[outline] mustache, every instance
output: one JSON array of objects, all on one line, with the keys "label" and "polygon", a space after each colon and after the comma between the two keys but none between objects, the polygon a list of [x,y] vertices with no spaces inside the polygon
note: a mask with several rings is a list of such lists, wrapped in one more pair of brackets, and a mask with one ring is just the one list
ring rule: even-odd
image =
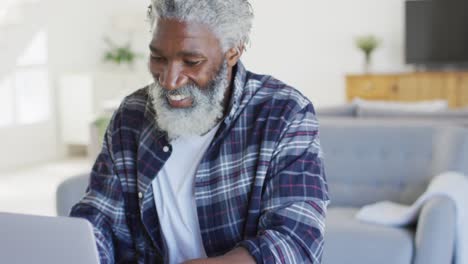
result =
[{"label": "mustache", "polygon": [[185,96],[193,96],[194,94],[194,92],[192,92],[196,89],[199,89],[198,86],[197,86],[193,84],[188,84],[181,87],[173,90],[169,90],[160,85],[157,81],[156,84],[160,89],[160,96],[166,97],[169,96],[178,96],[176,95]]},{"label": "mustache", "polygon": [[183,96],[198,97],[203,95],[211,98],[214,95],[215,91],[216,82],[217,81],[213,80],[206,86],[208,87],[201,87],[193,83],[190,83],[176,89],[172,89],[172,90],[167,89],[160,84],[159,81],[155,80],[154,83],[158,91],[159,96],[162,98],[169,96],[176,96],[178,95]]},{"label": "mustache", "polygon": [[223,62],[216,71],[216,72],[209,82],[204,86],[200,86],[192,82],[188,83],[183,86],[176,89],[170,90],[161,85],[158,78],[153,77],[155,86],[157,87],[161,96],[174,96],[179,95],[184,96],[195,95],[195,93],[199,94],[203,94],[206,96],[211,96],[214,94],[214,90],[219,83],[223,80],[227,71],[227,63]]}]

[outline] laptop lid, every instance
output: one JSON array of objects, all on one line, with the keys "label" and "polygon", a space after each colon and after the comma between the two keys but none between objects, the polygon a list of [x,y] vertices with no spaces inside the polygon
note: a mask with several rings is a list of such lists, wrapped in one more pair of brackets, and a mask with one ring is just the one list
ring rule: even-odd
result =
[{"label": "laptop lid", "polygon": [[34,263],[61,264],[65,263],[70,264],[82,264],[84,263],[95,264],[99,263],[98,253],[94,236],[92,225],[84,219],[65,217],[52,217],[5,213],[0,213],[0,262],[5,263],[25,264]]}]

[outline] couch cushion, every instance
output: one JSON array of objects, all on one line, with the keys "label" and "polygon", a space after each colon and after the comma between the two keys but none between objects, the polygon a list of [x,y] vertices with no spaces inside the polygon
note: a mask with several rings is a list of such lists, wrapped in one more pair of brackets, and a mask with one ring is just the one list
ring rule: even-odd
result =
[{"label": "couch cushion", "polygon": [[350,208],[336,207],[328,209],[326,224],[325,241],[322,263],[327,264],[355,263],[364,264],[410,264],[413,257],[414,231],[409,229],[384,226],[364,223],[354,218],[358,210],[357,208]]},{"label": "couch cushion", "polygon": [[424,192],[433,176],[445,171],[452,170],[468,173],[468,132],[466,128],[429,121],[400,119],[396,120],[382,119],[345,119],[327,118],[321,120],[320,136],[322,148],[324,153],[325,167],[332,206],[353,207],[358,207],[381,200],[388,200],[405,204],[411,204]]},{"label": "couch cushion", "polygon": [[379,121],[351,120],[347,122],[341,121],[322,120],[320,134],[321,142],[324,154],[325,166],[332,204],[336,206],[358,207],[381,200],[388,200],[408,204],[413,203],[425,189],[430,179],[434,175],[432,166],[435,155],[433,145],[434,139],[437,129],[431,124],[421,124]]},{"label": "couch cushion", "polygon": [[416,111],[394,110],[372,109],[362,108],[358,108],[357,113],[358,118],[399,118],[412,119],[431,120],[439,122],[460,124],[464,125],[468,125],[468,110],[444,110],[436,112],[422,112]]},{"label": "couch cushion", "polygon": [[85,173],[85,174],[75,176],[64,181],[58,186],[56,194],[57,199],[56,202],[57,216],[68,216],[72,206],[79,202],[80,199],[84,196],[89,180],[89,174]]},{"label": "couch cushion", "polygon": [[425,113],[429,113],[436,112],[448,109],[448,102],[445,100],[439,100],[423,101],[411,102],[389,101],[365,100],[358,98],[352,102],[357,106],[357,112],[362,111],[371,112],[376,110],[394,112],[406,111],[410,112]]},{"label": "couch cushion", "polygon": [[357,113],[356,111],[358,107],[354,104],[350,103],[349,104],[334,106],[322,107],[318,107],[315,109],[316,113],[319,118],[324,117],[356,117]]}]

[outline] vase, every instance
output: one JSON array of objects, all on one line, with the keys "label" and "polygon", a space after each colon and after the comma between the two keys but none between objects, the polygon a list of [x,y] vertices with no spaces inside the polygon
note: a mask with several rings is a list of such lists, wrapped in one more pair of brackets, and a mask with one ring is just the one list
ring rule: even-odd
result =
[{"label": "vase", "polygon": [[365,53],[364,61],[363,66],[364,75],[365,74],[370,74],[371,70],[371,53]]}]

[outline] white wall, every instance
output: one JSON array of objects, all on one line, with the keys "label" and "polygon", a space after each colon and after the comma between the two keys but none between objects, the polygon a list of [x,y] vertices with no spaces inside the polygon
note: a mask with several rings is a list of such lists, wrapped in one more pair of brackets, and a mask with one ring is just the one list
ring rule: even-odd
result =
[{"label": "white wall", "polygon": [[[395,72],[408,70],[404,63],[404,0],[365,0],[343,1],[291,0],[286,2],[277,0],[251,0],[255,15],[251,46],[245,54],[243,60],[247,67],[254,72],[271,74],[299,89],[314,102],[317,107],[345,103],[345,74],[361,72],[363,59],[361,52],[355,47],[354,38],[359,35],[368,34],[375,34],[383,41],[382,46],[373,55],[373,69],[377,72]],[[51,0],[54,12],[49,16],[52,36],[52,58],[56,74],[67,71],[94,69],[99,67],[104,45],[102,38],[104,34],[114,37],[126,38],[121,33],[113,29],[111,20],[113,16],[126,14],[134,17],[136,26],[142,25],[133,35],[133,47],[146,56],[149,36],[145,18],[146,7],[150,1],[144,0],[109,0],[95,1],[91,0],[75,1]],[[139,60],[137,70],[141,72],[146,70],[145,60]]]},{"label": "white wall", "polygon": [[[23,24],[10,26],[0,26],[0,79],[14,68],[16,60],[30,41],[35,32],[42,29],[46,30],[48,34],[49,72],[51,87],[52,117],[50,121],[32,125],[0,128],[0,170],[11,169],[21,166],[27,166],[64,157],[65,149],[60,131],[60,123],[59,119],[61,112],[57,99],[58,83],[60,76],[69,73],[96,72],[103,69],[102,58],[106,46],[102,38],[107,35],[121,44],[131,38],[136,50],[146,55],[149,35],[145,19],[146,8],[149,3],[145,0],[103,0],[99,1],[87,0],[76,1],[66,0],[39,0],[25,6],[21,11],[23,15]],[[123,15],[134,19],[135,27],[139,27],[131,36],[112,25],[113,17]],[[134,70],[139,73],[146,71],[146,62],[143,58],[136,63]],[[104,87],[109,91],[113,87]]]},{"label": "white wall", "polygon": [[[247,67],[254,72],[271,74],[299,89],[318,106],[340,104],[345,102],[345,75],[349,73],[358,73],[362,71],[363,56],[354,44],[354,38],[359,35],[368,34],[375,34],[383,41],[382,46],[373,55],[373,69],[377,72],[388,72],[403,71],[407,69],[404,63],[404,0],[365,0],[343,1],[291,0],[286,2],[277,0],[251,0],[255,15],[251,45],[245,54],[243,60]],[[133,33],[133,47],[146,56],[149,34],[145,20],[145,10],[150,1],[144,0],[105,0],[97,1],[89,0],[75,1],[49,0],[51,4],[50,25],[52,40],[52,59],[56,74],[67,71],[86,70],[99,68],[103,50],[105,46],[102,38],[105,34],[115,38],[126,39],[125,35],[113,28],[111,20],[116,16],[121,15],[134,16],[135,27],[142,26]],[[137,64],[137,71],[141,72],[146,71],[146,62],[143,58]]]},{"label": "white wall", "polygon": [[255,14],[254,28],[252,34],[251,46],[245,54],[244,61],[248,68],[255,72],[272,74],[277,78],[297,88],[313,101],[316,107],[345,103],[345,74],[350,73],[358,73],[362,71],[362,54],[354,47],[354,37],[363,34],[376,34],[383,42],[383,46],[374,53],[373,60],[373,70],[381,72],[405,71],[404,58],[404,0],[363,0],[341,1],[297,0],[280,1],[276,0],[258,0],[251,1]]},{"label": "white wall", "polygon": [[[78,1],[64,0],[49,0],[50,4],[49,12],[49,28],[51,35],[51,56],[52,66],[57,74],[72,71],[91,71],[103,67],[102,63],[102,59],[106,46],[103,38],[107,36],[122,44],[131,38],[132,46],[136,51],[147,55],[148,50],[149,30],[145,21],[146,8],[149,2],[146,0],[82,0]],[[132,34],[128,34],[115,27],[113,21],[123,16],[127,19],[132,20],[134,29]],[[146,70],[145,59],[141,59],[136,63],[135,71]]]},{"label": "white wall", "polygon": [[[344,76],[348,73],[361,72],[362,54],[355,48],[353,40],[355,36],[370,33],[375,34],[383,40],[383,46],[374,55],[374,70],[379,72],[398,71],[405,71],[403,47],[404,0],[365,0],[343,1],[295,0],[285,1],[273,0],[251,0],[255,13],[254,28],[252,34],[252,44],[242,59],[250,71],[271,74],[301,90],[317,107],[343,103],[345,99],[345,89]],[[106,35],[120,42],[132,37],[132,46],[146,57],[150,36],[145,19],[145,13],[149,0],[82,0],[78,1],[64,0],[39,0],[48,5],[45,10],[37,9],[31,19],[48,26],[50,55],[50,71],[53,88],[52,98],[57,98],[57,80],[63,74],[81,72],[93,72],[101,70],[103,66],[101,61],[105,45],[102,38]],[[43,159],[63,156],[64,150],[60,138],[58,117],[60,114],[59,103],[54,99],[54,119],[44,127],[31,128],[27,131],[0,130],[0,168],[22,162],[35,162],[41,154]],[[131,36],[121,31],[113,25],[114,18],[119,16],[134,21],[134,31]],[[6,55],[13,56],[12,50],[20,49],[21,43],[6,43],[0,40],[0,46]],[[138,61],[134,71],[141,73],[146,71],[146,58]],[[4,147],[12,148],[19,138],[29,136],[28,140],[16,144],[17,151],[11,151]],[[0,65],[0,72],[9,66],[2,61]],[[41,148],[31,149],[37,142],[42,142]]]},{"label": "white wall", "polygon": [[[0,170],[12,169],[19,166],[23,166],[55,159],[58,157],[57,148],[56,114],[52,109],[50,120],[38,123],[26,125],[17,125],[10,127],[0,127]],[[39,2],[30,5],[26,5],[23,10],[23,24],[0,27],[0,80],[13,71],[18,57],[28,45],[34,36],[38,31],[47,27],[46,15],[47,9],[45,2]],[[55,95],[51,92],[49,102],[55,102]]]},{"label": "white wall", "polygon": [[18,167],[26,166],[46,161],[50,161],[57,158],[57,146],[55,125],[55,121],[49,121],[39,124],[25,125],[8,128],[1,128],[0,131],[1,146],[0,151],[0,170],[9,170]]},{"label": "white wall", "polygon": [[[108,37],[118,44],[123,44],[130,41],[133,49],[144,56],[136,62],[133,69],[136,75],[141,76],[146,74],[147,70],[146,64],[150,34],[146,21],[146,8],[149,2],[145,0],[102,0],[98,1],[90,0],[73,1],[67,0],[49,0],[49,23],[51,49],[50,54],[51,68],[55,81],[54,86],[57,93],[60,77],[69,74],[84,74],[89,73],[93,75],[102,71],[108,71],[111,66],[104,64],[102,59],[107,46],[104,41],[104,37]],[[102,98],[106,98],[102,93],[119,94],[116,87],[95,87],[95,94]],[[122,19],[130,20],[133,25],[133,30],[127,31],[120,28],[114,24],[122,21]],[[59,139],[61,148],[59,152],[63,156],[65,152],[63,141],[64,137],[59,131]],[[55,106],[60,114],[59,104],[57,101]],[[136,89],[142,87],[127,87],[126,89]],[[58,127],[62,125],[59,118]],[[119,78],[117,71],[115,79]]]}]

